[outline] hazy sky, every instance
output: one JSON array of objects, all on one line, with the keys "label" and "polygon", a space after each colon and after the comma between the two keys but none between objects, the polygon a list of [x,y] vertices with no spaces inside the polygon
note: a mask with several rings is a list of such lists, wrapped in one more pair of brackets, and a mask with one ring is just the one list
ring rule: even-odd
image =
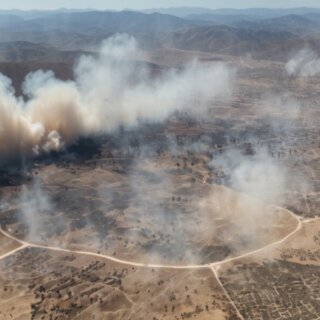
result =
[{"label": "hazy sky", "polygon": [[320,7],[320,0],[0,0],[0,9],[55,9],[64,7],[65,8],[86,8],[109,9],[120,10],[125,8],[138,9],[153,8],[179,6],[193,6],[213,8],[237,8],[260,7],[276,8],[299,7],[305,6],[312,7]]}]

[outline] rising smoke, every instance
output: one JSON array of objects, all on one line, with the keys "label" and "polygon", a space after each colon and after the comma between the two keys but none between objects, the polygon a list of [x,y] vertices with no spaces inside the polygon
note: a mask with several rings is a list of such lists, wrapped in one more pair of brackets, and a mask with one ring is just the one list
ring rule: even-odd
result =
[{"label": "rising smoke", "polygon": [[299,52],[291,59],[287,62],[286,66],[286,70],[289,75],[292,76],[292,75],[299,76],[307,77],[314,76],[320,73],[320,59],[318,55],[313,51],[310,49],[304,49]]},{"label": "rising smoke", "polygon": [[[142,122],[151,122],[162,121],[175,112],[181,110],[189,110],[197,114],[214,99],[230,94],[234,72],[223,64],[202,64],[196,61],[190,64],[182,70],[166,70],[156,77],[151,76],[145,63],[132,62],[132,58],[138,55],[139,49],[135,39],[126,35],[117,35],[110,38],[103,43],[97,56],[82,56],[74,68],[75,81],[62,81],[55,78],[53,72],[40,70],[27,75],[23,85],[23,91],[27,99],[16,97],[10,80],[1,74],[0,81],[0,152],[2,161],[18,155],[34,156],[44,152],[57,151],[74,142],[80,137],[102,133],[109,133],[122,126],[135,126]],[[197,101],[197,110],[194,109],[194,101]]]},{"label": "rising smoke", "polygon": [[213,160],[213,165],[220,168],[229,178],[229,183],[232,188],[242,193],[265,201],[269,203],[280,203],[283,192],[287,189],[288,179],[288,174],[280,162],[272,158],[269,153],[265,148],[255,149],[255,154],[249,157],[239,150],[235,149],[231,149],[222,155]]},{"label": "rising smoke", "polygon": [[[61,149],[76,141],[79,137],[112,132],[122,126],[135,127],[142,123],[163,121],[177,111],[187,111],[195,116],[204,112],[214,99],[227,97],[231,93],[234,74],[234,70],[222,64],[204,64],[196,61],[179,70],[174,69],[161,71],[156,77],[151,75],[147,64],[131,61],[139,56],[139,49],[135,39],[126,35],[117,35],[104,42],[96,56],[82,56],[74,68],[75,81],[62,81],[55,78],[53,72],[40,70],[27,76],[23,85],[23,91],[27,100],[21,97],[15,97],[10,79],[0,76],[0,149],[1,161],[21,154],[30,156]],[[254,155],[245,155],[235,146],[215,157],[211,164],[213,168],[219,168],[228,178],[227,184],[233,189],[252,197],[250,200],[244,197],[236,198],[232,192],[222,192],[205,194],[200,198],[184,195],[183,200],[174,193],[178,188],[171,179],[167,178],[164,169],[152,168],[147,172],[142,172],[148,165],[148,161],[133,166],[130,173],[128,190],[131,197],[125,196],[129,208],[143,209],[149,213],[150,225],[155,225],[160,230],[165,230],[173,236],[166,249],[175,255],[188,253],[189,259],[198,261],[199,257],[193,252],[189,253],[186,244],[190,239],[212,234],[215,230],[222,242],[228,242],[231,249],[235,246],[245,248],[238,243],[244,234],[253,244],[258,239],[261,226],[272,229],[273,220],[267,215],[270,211],[261,209],[261,202],[253,202],[252,198],[256,198],[271,203],[282,204],[284,191],[293,184],[289,174],[280,162],[273,158],[266,149],[256,149]],[[38,241],[39,232],[48,226],[38,225],[38,215],[51,211],[52,205],[38,185],[28,190],[24,187],[21,193],[22,215],[24,223],[28,226],[29,238]],[[259,116],[272,115],[270,123],[274,132],[292,129],[284,125],[289,113],[292,119],[296,119],[300,112],[300,104],[289,97],[276,97],[272,96],[265,99],[260,110],[256,110]],[[210,153],[213,141],[205,136],[202,140],[190,143],[182,148],[173,141],[169,143],[170,154]],[[232,217],[233,225],[226,234],[219,234],[215,224],[215,217],[219,214],[223,216],[228,211],[236,213]],[[287,64],[288,74],[307,74],[308,65],[312,59],[297,59]],[[188,200],[187,207],[198,213],[198,225],[187,219],[182,202]],[[100,192],[99,199],[108,199],[119,204],[119,198],[110,187],[108,182],[107,192]],[[237,233],[241,234],[233,242],[228,238]],[[139,238],[131,231],[132,239]],[[177,215],[170,214],[177,211]],[[194,228],[198,228],[197,235]]]},{"label": "rising smoke", "polygon": [[28,188],[26,186],[22,186],[21,192],[18,200],[20,205],[20,214],[21,220],[26,227],[25,234],[27,240],[37,241],[41,240],[40,234],[42,233],[45,228],[43,223],[46,214],[50,212],[52,208],[52,204],[49,198],[46,193],[41,187],[39,183],[36,183]]}]

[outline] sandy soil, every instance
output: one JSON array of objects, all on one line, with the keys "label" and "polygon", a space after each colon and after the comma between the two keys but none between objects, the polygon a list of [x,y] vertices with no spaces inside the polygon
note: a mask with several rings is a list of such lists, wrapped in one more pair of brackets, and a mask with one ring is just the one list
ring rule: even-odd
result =
[{"label": "sandy soil", "polygon": [[[154,52],[149,60],[164,65],[178,65],[197,57],[207,61],[221,59],[238,68],[238,89],[230,99],[216,102],[205,119],[193,121],[182,116],[171,119],[165,125],[143,128],[142,132],[130,132],[118,141],[113,137],[98,138],[98,151],[83,153],[72,150],[71,154],[38,160],[24,176],[1,175],[0,199],[5,204],[0,213],[1,227],[13,236],[41,246],[25,248],[5,235],[0,234],[0,319],[9,319],[194,319],[308,319],[319,319],[319,277],[319,220],[310,220],[319,215],[320,172],[319,167],[319,120],[320,86],[317,78],[304,79],[298,78],[289,79],[285,76],[283,64],[246,58],[242,59],[175,50]],[[267,203],[238,193],[228,187],[228,174],[208,166],[212,159],[237,146],[244,153],[250,151],[249,144],[263,148],[287,170],[289,176],[297,177],[281,197],[281,203]],[[21,194],[38,188],[46,202],[34,203],[32,228],[23,221]],[[288,91],[291,97],[300,101],[296,113],[287,108],[285,99],[278,102],[271,98]],[[155,140],[161,146],[151,156],[147,153]],[[163,147],[163,139],[168,136],[174,140],[170,148]],[[59,248],[86,252],[62,252]],[[138,262],[137,266],[116,259]],[[126,142],[127,149],[116,148]],[[160,265],[147,267],[146,262]],[[89,143],[84,150],[93,148]],[[278,205],[292,211],[280,209]]]},{"label": "sandy soil", "polygon": [[209,269],[199,270],[176,270],[152,268],[138,268],[115,263],[102,259],[94,259],[84,255],[58,253],[43,249],[29,248],[0,261],[1,299],[1,309],[2,319],[47,319],[51,318],[66,319],[99,319],[164,319],[190,318],[203,319],[226,319],[227,314],[232,314],[232,308]]},{"label": "sandy soil", "polygon": [[20,244],[17,242],[11,239],[10,239],[2,234],[0,234],[0,258],[6,254],[19,247],[20,247]]}]

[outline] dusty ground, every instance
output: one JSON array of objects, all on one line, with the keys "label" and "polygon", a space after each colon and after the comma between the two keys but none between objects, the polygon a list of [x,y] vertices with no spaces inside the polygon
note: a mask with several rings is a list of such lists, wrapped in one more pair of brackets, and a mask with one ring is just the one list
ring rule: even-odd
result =
[{"label": "dusty ground", "polygon": [[20,247],[20,244],[17,242],[9,238],[2,234],[0,234],[0,257],[6,256],[5,255],[13,250],[14,250]]},{"label": "dusty ground", "polygon": [[[48,197],[51,207],[41,207],[41,203],[35,203],[36,210],[41,211],[31,229],[21,217],[28,213],[16,211],[17,223],[6,227],[14,230],[16,235],[33,243],[43,244],[78,250],[90,250],[133,262],[171,264],[202,264],[214,262],[239,255],[259,248],[281,239],[296,228],[296,219],[286,212],[234,192],[230,189],[205,183],[204,177],[199,178],[203,164],[195,156],[193,161],[197,161],[192,170],[188,172],[188,164],[183,168],[177,168],[176,162],[181,160],[163,157],[145,161],[141,160],[130,169],[130,174],[113,172],[113,165],[109,166],[102,159],[95,168],[77,167],[57,168],[53,166],[45,167],[38,172],[37,176],[43,197]],[[247,221],[248,228],[243,227],[243,221]],[[257,241],[256,234],[262,234]],[[252,213],[259,210],[259,214]]]},{"label": "dusty ground", "polygon": [[[147,126],[139,131],[122,132],[117,136],[101,137],[83,142],[66,153],[38,159],[21,173],[1,172],[1,201],[0,220],[2,231],[0,238],[0,255],[1,307],[0,319],[267,319],[316,319],[320,317],[319,302],[319,220],[311,220],[319,215],[320,170],[319,161],[319,78],[290,79],[285,75],[283,64],[279,63],[201,54],[203,60],[223,60],[238,68],[238,89],[228,101],[216,101],[205,118],[193,120],[184,115],[177,115],[163,125]],[[295,179],[281,197],[281,202],[270,203],[247,196],[230,189],[229,173],[209,164],[232,148],[236,148],[249,157],[256,147],[266,149],[270,157],[282,164]],[[181,65],[200,53],[170,52],[166,55],[155,51],[148,61],[165,65]],[[295,107],[285,96],[280,102],[272,99],[284,91],[300,103]],[[23,240],[19,245],[13,238]]]},{"label": "dusty ground", "polygon": [[318,301],[320,289],[319,272],[320,251],[319,240],[320,220],[316,220],[308,222],[304,222],[300,230],[284,243],[271,249],[267,249],[249,258],[240,259],[235,262],[227,263],[219,267],[218,273],[224,286],[229,293],[232,299],[245,319],[318,319],[320,310]]},{"label": "dusty ground", "polygon": [[214,278],[210,269],[196,270],[176,270],[153,268],[140,268],[114,263],[105,259],[91,258],[84,255],[60,253],[41,249],[30,248],[22,251],[2,261],[0,266],[1,296],[2,301],[1,312],[3,319],[71,319],[161,319],[165,318],[172,319],[190,318],[203,319],[224,319],[228,313],[232,311],[232,307]]}]

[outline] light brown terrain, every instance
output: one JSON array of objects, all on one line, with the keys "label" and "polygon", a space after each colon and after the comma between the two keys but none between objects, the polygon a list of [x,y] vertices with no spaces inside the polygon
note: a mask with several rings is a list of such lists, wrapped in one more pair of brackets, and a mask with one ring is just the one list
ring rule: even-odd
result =
[{"label": "light brown terrain", "polygon": [[[115,135],[86,139],[66,152],[36,159],[19,173],[1,172],[0,249],[0,319],[218,319],[319,319],[320,266],[319,201],[320,172],[319,161],[320,77],[302,78],[290,78],[285,74],[284,63],[170,49],[149,53],[147,61],[163,67],[181,65],[197,57],[206,61],[221,60],[237,69],[237,89],[229,100],[213,102],[206,117],[192,120],[187,115],[177,114],[164,124],[147,126]],[[286,169],[289,177],[296,177],[275,202],[241,193],[230,184],[230,172],[215,165],[214,161],[236,148],[243,157],[252,157],[260,147]],[[272,99],[285,92],[300,103],[295,109],[291,101]]]}]

